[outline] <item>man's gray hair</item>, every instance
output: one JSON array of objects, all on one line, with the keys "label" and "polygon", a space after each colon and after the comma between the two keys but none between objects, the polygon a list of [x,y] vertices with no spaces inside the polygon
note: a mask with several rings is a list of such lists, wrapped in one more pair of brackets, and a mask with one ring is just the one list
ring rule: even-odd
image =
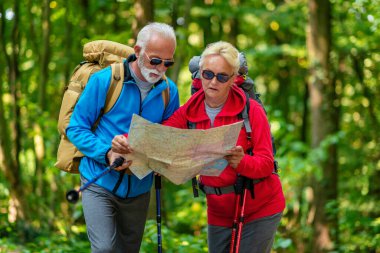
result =
[{"label": "man's gray hair", "polygon": [[142,28],[138,34],[137,37],[136,45],[140,47],[144,50],[148,42],[153,34],[156,34],[161,36],[164,38],[172,39],[175,43],[176,45],[176,37],[174,29],[171,26],[164,23],[152,22],[154,23],[150,23]]}]

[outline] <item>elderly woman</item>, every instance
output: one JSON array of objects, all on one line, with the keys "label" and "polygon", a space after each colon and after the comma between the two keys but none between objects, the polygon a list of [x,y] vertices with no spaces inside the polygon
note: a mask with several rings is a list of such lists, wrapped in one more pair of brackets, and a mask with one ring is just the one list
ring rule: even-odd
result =
[{"label": "elderly woman", "polygon": [[[273,159],[270,129],[266,115],[260,104],[253,99],[249,99],[249,108],[248,116],[252,130],[249,134],[243,126],[240,132],[236,147],[229,150],[226,159],[229,164],[218,177],[210,176],[200,176],[201,189],[205,191],[207,199],[208,229],[208,245],[210,253],[219,253],[230,252],[234,224],[235,210],[239,204],[235,201],[239,196],[233,191],[239,174],[256,183],[252,186],[253,194],[246,194],[244,198],[244,221],[240,238],[234,239],[236,244],[238,240],[240,244],[238,251],[242,253],[261,253],[270,252],[274,241],[275,234],[285,206],[285,201],[279,177],[273,173]],[[241,88],[234,84],[234,80],[237,75],[240,63],[237,49],[227,42],[220,41],[210,44],[202,53],[199,65],[201,75],[202,89],[197,92],[163,124],[178,128],[188,128],[190,122],[195,125],[195,129],[207,129],[237,122],[241,120],[241,114],[246,106],[247,98]],[[122,136],[116,136],[113,141],[113,148],[120,153],[125,153],[129,151],[126,138]]]}]

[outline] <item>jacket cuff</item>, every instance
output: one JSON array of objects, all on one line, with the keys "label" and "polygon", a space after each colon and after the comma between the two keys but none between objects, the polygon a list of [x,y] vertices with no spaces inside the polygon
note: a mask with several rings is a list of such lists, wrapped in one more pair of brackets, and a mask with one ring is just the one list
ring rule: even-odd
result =
[{"label": "jacket cuff", "polygon": [[109,160],[107,155],[110,150],[112,149],[110,148],[106,151],[105,156],[105,163],[108,165],[110,165]]},{"label": "jacket cuff", "polygon": [[245,169],[248,157],[247,156],[249,155],[245,154],[244,156],[235,170],[237,172],[235,173],[241,174],[244,176],[244,174],[242,174],[245,171]]}]

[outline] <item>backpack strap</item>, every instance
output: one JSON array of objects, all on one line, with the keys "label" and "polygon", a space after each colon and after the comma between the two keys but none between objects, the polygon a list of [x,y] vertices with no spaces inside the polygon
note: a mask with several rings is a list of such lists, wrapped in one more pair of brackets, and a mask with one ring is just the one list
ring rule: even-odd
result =
[{"label": "backpack strap", "polygon": [[[251,142],[252,128],[249,120],[250,102],[249,94],[246,92],[244,92],[246,96],[246,102],[245,106],[243,110],[238,116],[239,117],[243,120],[243,123],[247,134],[247,138],[249,142]],[[252,155],[252,151],[251,149],[247,152],[251,155]]]},{"label": "backpack strap", "polygon": [[[120,63],[115,63],[110,65],[111,67],[112,72],[111,79],[111,83],[108,90],[104,107],[101,111],[99,115],[92,128],[93,132],[96,129],[99,123],[101,117],[106,113],[110,111],[116,102],[119,97],[120,96],[123,85],[124,69],[124,63],[122,62]],[[162,91],[163,102],[164,104],[165,110],[170,100],[170,90],[169,83],[165,75],[163,78],[166,82],[167,84],[167,88]]]},{"label": "backpack strap", "polygon": [[[251,137],[252,131],[251,125],[249,119],[250,102],[249,100],[250,98],[248,93],[246,92],[245,91],[246,99],[246,103],[245,107],[239,116],[243,121],[245,129],[246,129],[248,141],[251,141]],[[273,156],[275,156],[276,152],[276,146],[275,148],[274,138],[272,134],[271,136],[272,148],[273,152]],[[273,174],[277,174],[278,176],[278,163],[275,159],[274,161],[274,165]],[[256,99],[255,100],[260,104],[264,111],[266,113],[265,109],[258,95],[256,95]],[[252,150],[248,150],[248,152],[251,156],[252,154]]]},{"label": "backpack strap", "polygon": [[112,73],[111,78],[111,82],[107,95],[103,114],[107,113],[113,107],[117,100],[120,95],[122,88],[123,84],[124,70],[124,64],[122,63],[113,63],[115,64],[111,64]]},{"label": "backpack strap", "polygon": [[[85,82],[88,82],[89,79],[92,74],[100,70],[101,69],[98,65],[97,63],[85,61],[82,61],[74,70],[72,75],[71,80],[85,80]],[[77,71],[80,67],[81,69],[81,71]],[[85,84],[84,84],[82,88],[83,88]]]},{"label": "backpack strap", "polygon": [[170,89],[169,82],[166,76],[164,74],[163,79],[164,80],[165,80],[167,84],[167,88],[162,91],[162,94],[164,106],[165,110],[170,100]]},{"label": "backpack strap", "polygon": [[122,88],[123,81],[124,73],[124,67],[123,63],[115,63],[110,65],[112,70],[111,77],[111,82],[109,88],[107,92],[106,100],[103,108],[102,108],[100,113],[97,119],[92,127],[92,131],[95,131],[99,123],[102,116],[106,113],[111,110],[120,95]]},{"label": "backpack strap", "polygon": [[[91,75],[101,69],[96,63],[94,63],[86,61],[82,61],[79,65],[76,66],[71,76],[69,84],[65,85],[64,92],[68,90],[74,91],[76,93],[81,94],[83,90]],[[65,132],[67,125],[66,124],[61,132]],[[80,85],[70,85],[70,83],[77,83]],[[79,100],[79,95],[78,98]]]}]

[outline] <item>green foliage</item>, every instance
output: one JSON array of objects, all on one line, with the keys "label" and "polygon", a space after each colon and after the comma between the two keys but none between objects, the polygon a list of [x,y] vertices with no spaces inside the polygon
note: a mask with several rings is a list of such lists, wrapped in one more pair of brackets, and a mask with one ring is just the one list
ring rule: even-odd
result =
[{"label": "green foliage", "polygon": [[[205,196],[202,193],[197,199],[192,196],[191,182],[178,186],[164,180],[162,194],[162,198],[164,202],[164,206],[162,209],[162,214],[163,218],[162,223],[162,239],[164,252],[208,252],[207,247],[207,233]],[[157,247],[157,232],[155,220],[149,220],[146,227],[142,247],[143,252],[154,252]]]},{"label": "green foliage", "polygon": [[[380,116],[379,98],[380,62],[379,44],[380,36],[380,0],[332,0],[332,47],[330,57],[330,71],[335,81],[334,107],[340,109],[337,121],[340,130],[326,137],[319,147],[312,148],[312,140],[308,83],[310,62],[307,55],[306,34],[308,19],[308,0],[289,1],[257,0],[235,1],[192,1],[191,7],[184,1],[155,1],[155,20],[170,23],[176,26],[177,39],[178,73],[173,67],[167,74],[174,79],[178,75],[178,86],[182,105],[190,96],[190,73],[186,65],[193,55],[199,55],[207,44],[219,40],[229,40],[247,55],[249,70],[249,76],[253,78],[266,108],[276,143],[280,173],[287,204],[274,246],[275,252],[308,252],[313,233],[313,179],[325,182],[319,164],[330,157],[329,148],[333,144],[338,150],[338,195],[336,200],[327,202],[324,212],[329,215],[337,214],[339,223],[339,239],[336,250],[340,252],[380,252],[380,179],[380,148],[379,144]],[[0,156],[0,252],[88,252],[89,244],[86,235],[81,204],[70,206],[65,200],[65,191],[79,186],[79,176],[62,173],[54,168],[58,139],[56,124],[63,88],[74,67],[82,60],[82,45],[96,39],[109,39],[130,45],[134,43],[132,28],[136,12],[133,1],[67,1],[61,0],[49,1],[51,28],[49,39],[49,69],[45,102],[39,103],[43,46],[43,8],[41,1],[27,1],[20,6],[18,18],[20,26],[15,31],[15,4],[22,1],[1,0],[0,29],[2,33],[0,45],[0,98],[4,108],[0,112],[10,136],[14,136],[17,113],[12,92],[15,88],[10,76],[11,58],[5,57],[16,50],[20,54],[15,58],[19,68],[19,90],[20,150],[19,178],[27,212],[26,218],[15,222],[17,208],[12,200],[16,190],[3,163],[17,158]],[[193,199],[190,183],[178,186],[165,182],[162,192],[162,231],[164,252],[207,252],[206,205],[204,196]],[[156,252],[157,243],[155,220],[148,220],[141,252]],[[15,140],[11,139],[12,146],[8,147],[0,135],[0,150],[11,150],[14,157]],[[16,34],[20,44],[13,48]],[[42,150],[43,154],[40,161],[36,152]],[[327,113],[333,108],[326,108]]]},{"label": "green foliage", "polygon": [[[31,240],[27,242],[22,243],[15,237],[8,236],[0,239],[0,252],[10,252],[31,253],[35,252],[48,253],[82,253],[89,252],[90,245],[87,238],[85,231],[79,234],[74,234],[70,237],[65,236],[60,234],[56,232],[52,234],[44,232],[46,233],[39,233]],[[13,233],[17,233],[15,230]]]},{"label": "green foliage", "polygon": [[[189,252],[208,252],[206,241],[207,237],[206,231],[202,231],[202,233],[198,235],[194,236],[193,234],[179,231],[175,231],[179,227],[169,227],[164,224],[162,227],[162,242],[163,252],[173,253],[176,252],[186,253]],[[157,252],[157,233],[156,222],[153,220],[148,220],[144,234],[144,238],[140,252],[144,253]]]}]

